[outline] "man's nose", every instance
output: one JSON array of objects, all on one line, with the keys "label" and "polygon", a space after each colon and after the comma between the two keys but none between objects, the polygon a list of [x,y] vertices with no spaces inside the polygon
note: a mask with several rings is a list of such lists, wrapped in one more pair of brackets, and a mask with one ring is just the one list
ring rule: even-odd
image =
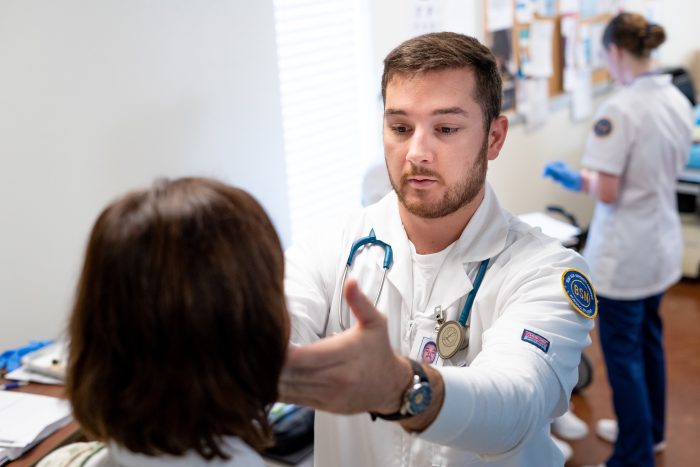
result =
[{"label": "man's nose", "polygon": [[419,165],[432,162],[435,156],[434,149],[434,137],[431,131],[419,128],[416,128],[410,140],[408,151],[406,155],[406,160],[416,165]]}]

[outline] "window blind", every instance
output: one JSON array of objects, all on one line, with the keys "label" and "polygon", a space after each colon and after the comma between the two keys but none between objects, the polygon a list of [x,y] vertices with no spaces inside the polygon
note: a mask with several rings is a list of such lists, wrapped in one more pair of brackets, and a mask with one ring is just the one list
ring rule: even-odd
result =
[{"label": "window blind", "polygon": [[283,127],[292,241],[314,230],[322,223],[331,221],[347,213],[349,209],[360,206],[362,178],[372,154],[368,154],[372,132],[379,132],[380,128],[371,128],[374,97],[371,91],[369,65],[368,11],[364,0],[274,0],[275,20]]}]

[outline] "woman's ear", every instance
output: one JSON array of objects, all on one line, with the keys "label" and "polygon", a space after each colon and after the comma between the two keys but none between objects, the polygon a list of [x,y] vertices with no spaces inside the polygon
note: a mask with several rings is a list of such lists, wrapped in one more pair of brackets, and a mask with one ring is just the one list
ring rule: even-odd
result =
[{"label": "woman's ear", "polygon": [[612,43],[608,46],[606,53],[608,54],[608,58],[614,62],[615,63],[619,63],[621,54],[621,49],[616,45]]}]

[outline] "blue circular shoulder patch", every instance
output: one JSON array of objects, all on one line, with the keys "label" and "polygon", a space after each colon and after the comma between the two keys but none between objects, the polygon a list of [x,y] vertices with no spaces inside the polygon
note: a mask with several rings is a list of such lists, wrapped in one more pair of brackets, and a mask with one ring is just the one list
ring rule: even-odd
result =
[{"label": "blue circular shoulder patch", "polygon": [[594,127],[594,131],[595,135],[599,137],[603,137],[608,135],[612,132],[613,126],[612,128],[612,123],[609,119],[605,118],[601,118],[595,123]]},{"label": "blue circular shoulder patch", "polygon": [[593,288],[587,277],[581,272],[575,269],[567,269],[562,275],[562,285],[567,298],[574,309],[584,317],[592,319],[596,317],[598,312],[597,299]]}]

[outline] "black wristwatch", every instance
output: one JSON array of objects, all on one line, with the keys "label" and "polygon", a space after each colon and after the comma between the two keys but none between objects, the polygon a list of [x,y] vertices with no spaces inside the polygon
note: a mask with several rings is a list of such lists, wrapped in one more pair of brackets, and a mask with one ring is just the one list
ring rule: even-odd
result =
[{"label": "black wristwatch", "polygon": [[391,421],[395,421],[405,419],[421,413],[426,410],[431,401],[432,395],[432,390],[428,379],[420,363],[410,359],[414,375],[411,383],[404,393],[403,397],[403,401],[399,411],[391,414],[382,414],[370,412],[371,417],[373,421],[379,418]]}]

